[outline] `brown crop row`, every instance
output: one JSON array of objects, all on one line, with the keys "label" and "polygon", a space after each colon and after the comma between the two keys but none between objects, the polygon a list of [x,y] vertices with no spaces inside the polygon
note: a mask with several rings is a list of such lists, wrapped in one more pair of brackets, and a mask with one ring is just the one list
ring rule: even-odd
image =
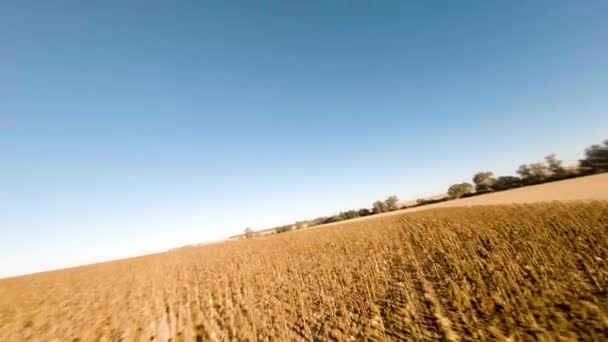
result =
[{"label": "brown crop row", "polygon": [[95,341],[308,340],[337,340],[479,340],[544,338],[551,341],[559,338],[600,340],[608,336],[608,202],[584,202],[440,209],[349,223],[313,230],[295,232],[178,251],[0,281],[0,341]]}]

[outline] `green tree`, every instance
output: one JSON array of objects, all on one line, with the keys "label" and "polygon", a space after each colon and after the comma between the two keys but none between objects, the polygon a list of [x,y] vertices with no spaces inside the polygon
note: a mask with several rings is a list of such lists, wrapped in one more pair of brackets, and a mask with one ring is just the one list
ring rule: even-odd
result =
[{"label": "green tree", "polygon": [[359,216],[357,211],[353,210],[348,210],[350,211],[342,212],[339,214],[342,219],[351,219],[355,218]]},{"label": "green tree", "polygon": [[531,176],[531,172],[530,168],[527,164],[523,164],[519,166],[516,172],[519,174],[522,180],[526,180],[530,178]]},{"label": "green tree", "polygon": [[338,214],[331,216],[325,219],[324,223],[332,223],[342,221],[345,219],[341,214]]},{"label": "green tree", "polygon": [[372,211],[366,208],[361,208],[363,209],[359,209],[358,214],[360,217],[367,216],[372,214]]},{"label": "green tree", "polygon": [[575,176],[580,174],[580,170],[578,165],[571,165],[566,167],[565,168],[565,172],[567,177],[570,177]]},{"label": "green tree", "polygon": [[551,174],[552,177],[557,178],[562,178],[566,176],[567,172],[565,168],[564,168],[562,164],[563,162],[557,158],[555,154],[550,154],[545,157],[545,161],[548,169]]},{"label": "green tree", "polygon": [[276,233],[283,233],[288,232],[292,230],[292,225],[283,225],[285,226],[280,226],[275,228]]},{"label": "green tree", "polygon": [[586,149],[585,154],[585,159],[580,160],[580,166],[583,171],[592,173],[596,173],[608,171],[608,139],[603,142],[603,145],[593,145]]},{"label": "green tree", "polygon": [[550,177],[551,173],[548,167],[542,162],[536,162],[538,163],[533,163],[529,165],[530,170],[531,174],[532,180],[535,183],[540,183],[545,181]]},{"label": "green tree", "polygon": [[501,176],[496,179],[496,181],[494,184],[494,189],[499,191],[502,190],[507,190],[513,188],[519,187],[522,185],[522,181],[519,177],[511,176]]},{"label": "green tree", "polygon": [[389,211],[397,210],[399,207],[398,205],[399,201],[398,197],[394,195],[390,196],[385,200],[385,202],[387,207]]},{"label": "green tree", "polygon": [[473,181],[475,185],[476,192],[486,192],[491,191],[496,180],[493,173],[489,171],[485,171],[487,172],[479,172],[473,176]]},{"label": "green tree", "polygon": [[472,193],[474,188],[473,187],[470,183],[464,182],[463,183],[457,184],[452,185],[448,190],[448,196],[452,198],[459,198],[467,194]]},{"label": "green tree", "polygon": [[377,201],[372,204],[373,209],[373,212],[376,214],[385,212],[389,211],[389,209],[386,203],[387,202],[381,201]]},{"label": "green tree", "polygon": [[250,238],[254,237],[254,232],[251,228],[247,227],[245,230],[245,236],[246,238]]},{"label": "green tree", "polygon": [[419,205],[423,205],[427,203],[429,201],[423,198],[419,198],[417,199],[416,200],[416,204]]},{"label": "green tree", "polygon": [[317,217],[311,221],[311,226],[316,226],[322,224],[326,221],[327,217]]},{"label": "green tree", "polygon": [[536,163],[532,163],[528,165],[524,164],[518,168],[517,172],[521,177],[523,183],[528,184],[535,184],[543,182],[547,180],[551,174],[547,166],[542,162],[538,162]]}]

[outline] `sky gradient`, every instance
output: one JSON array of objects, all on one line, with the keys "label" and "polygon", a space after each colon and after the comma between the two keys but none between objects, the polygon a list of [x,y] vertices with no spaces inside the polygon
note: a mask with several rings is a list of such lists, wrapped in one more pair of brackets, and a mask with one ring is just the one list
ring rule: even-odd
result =
[{"label": "sky gradient", "polygon": [[371,205],[373,201],[395,194],[405,200],[444,192],[451,183],[468,181],[476,171],[491,170],[498,174],[513,174],[519,164],[538,161],[551,152],[572,164],[588,146],[608,138],[608,1],[441,2],[369,1],[353,2],[279,1],[263,2],[148,1],[50,2],[16,1],[0,3],[0,233],[0,277],[155,252],[182,245],[221,239],[250,227],[258,229]]}]

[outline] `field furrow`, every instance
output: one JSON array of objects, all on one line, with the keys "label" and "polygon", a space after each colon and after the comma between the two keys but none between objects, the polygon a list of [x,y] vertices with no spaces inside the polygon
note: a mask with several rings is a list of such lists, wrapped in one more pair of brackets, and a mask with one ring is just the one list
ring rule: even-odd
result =
[{"label": "field furrow", "polygon": [[358,341],[409,340],[413,341],[534,340],[604,340],[608,333],[608,202],[573,202],[441,209],[387,216],[313,229],[173,251],[160,254],[46,273],[0,280],[0,340],[5,341]]}]

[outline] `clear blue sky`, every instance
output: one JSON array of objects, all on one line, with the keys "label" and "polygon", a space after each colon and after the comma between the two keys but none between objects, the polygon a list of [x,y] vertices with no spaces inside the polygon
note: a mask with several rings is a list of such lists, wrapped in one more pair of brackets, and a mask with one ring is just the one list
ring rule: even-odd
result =
[{"label": "clear blue sky", "polygon": [[174,246],[216,240],[243,231],[247,225],[257,229],[370,205],[375,200],[394,194],[405,200],[443,192],[451,183],[469,180],[475,171],[488,170],[511,175],[520,163],[537,161],[553,151],[569,163],[578,159],[586,146],[608,138],[608,3],[604,1],[443,2],[379,1],[274,1],[270,2],[178,1],[2,1],[0,9],[0,277],[164,250]]}]

